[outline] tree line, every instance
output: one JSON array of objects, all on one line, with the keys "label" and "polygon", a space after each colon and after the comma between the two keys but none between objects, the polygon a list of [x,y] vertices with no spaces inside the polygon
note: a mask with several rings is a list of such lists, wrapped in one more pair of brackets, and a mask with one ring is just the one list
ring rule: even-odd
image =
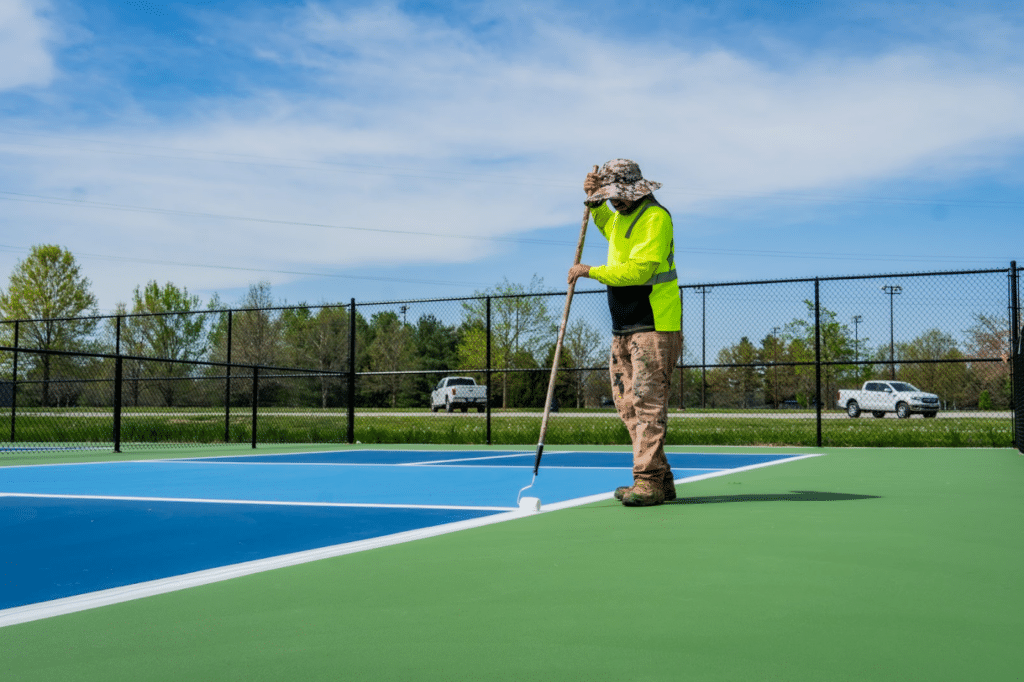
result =
[{"label": "tree line", "polygon": [[[185,287],[152,281],[134,288],[130,301],[117,303],[114,316],[98,316],[90,284],[71,253],[57,245],[39,245],[11,271],[7,288],[0,291],[0,313],[4,320],[41,320],[19,325],[19,348],[111,354],[176,361],[125,360],[123,364],[125,400],[128,405],[252,404],[252,388],[237,374],[225,396],[226,369],[188,364],[202,361],[315,370],[323,374],[306,375],[266,372],[257,386],[259,402],[270,405],[339,407],[347,404],[351,322],[349,306],[300,304],[288,307],[274,298],[269,282],[254,283],[232,307],[215,295],[205,304]],[[379,407],[425,407],[434,384],[449,373],[468,374],[483,384],[487,362],[487,295],[490,299],[490,330],[493,407],[510,409],[543,405],[559,322],[548,307],[542,280],[535,276],[526,285],[506,281],[463,302],[454,322],[427,313],[411,321],[394,309],[382,309],[365,316],[358,305],[355,318],[356,405]],[[680,369],[669,403],[683,407],[751,408],[813,405],[816,388],[814,306],[806,300],[807,313],[755,342],[746,337],[718,351],[714,367]],[[1005,408],[1010,401],[1010,371],[1007,362],[977,362],[977,358],[997,358],[1008,353],[1009,322],[979,313],[963,344],[937,328],[895,345],[896,377],[936,394],[950,407]],[[40,405],[109,404],[110,361],[26,353],[21,358],[17,376],[31,385],[19,388],[19,396]],[[838,388],[858,387],[865,379],[890,377],[889,344],[872,345],[869,338],[858,338],[828,309],[819,310],[822,401],[830,409]],[[607,376],[608,334],[576,318],[567,329],[561,364],[555,399],[565,407],[594,407],[612,393]],[[0,344],[14,346],[14,325],[0,324]],[[11,376],[11,354],[0,355],[2,377]]]},{"label": "tree line", "polygon": [[[1007,360],[1009,349],[1009,322],[991,315],[974,314],[975,324],[965,331],[966,343],[962,344],[948,333],[936,328],[928,330],[908,342],[872,345],[869,338],[859,337],[830,310],[822,308],[819,313],[822,403],[825,408],[833,408],[839,388],[859,388],[866,380],[894,378],[938,395],[947,408],[1005,409],[1010,406],[1011,393],[1010,368]],[[720,350],[714,364],[734,366],[708,368],[704,388],[704,404],[709,407],[755,407],[765,405],[777,408],[788,402],[812,408],[816,389],[814,304],[806,300],[807,317],[796,319],[755,343],[745,336],[738,343]],[[699,370],[690,370],[689,404],[700,404],[701,377]],[[978,362],[979,358],[1000,359],[994,362]],[[890,351],[896,359],[895,367],[889,363]]]},{"label": "tree line", "polygon": [[[286,306],[275,298],[267,281],[250,285],[246,294],[231,307],[216,295],[205,304],[185,287],[152,281],[134,288],[130,302],[118,302],[112,315],[98,316],[90,281],[83,276],[72,254],[57,245],[36,246],[12,271],[8,288],[0,292],[0,312],[5,320],[42,320],[18,325],[18,347],[43,350],[115,354],[135,359],[123,360],[123,399],[126,405],[163,405],[220,404],[226,399],[240,405],[252,404],[252,387],[236,373],[228,397],[222,392],[227,369],[189,363],[206,362],[317,370],[317,374],[266,371],[257,385],[257,401],[266,405],[337,407],[347,405],[351,323],[350,306],[319,304]],[[357,305],[355,320],[356,405],[378,407],[425,407],[435,383],[450,373],[469,374],[483,384],[486,374],[486,302],[482,298],[463,301],[458,322],[448,322],[428,313],[411,322],[394,310],[380,310],[366,316]],[[491,369],[502,370],[492,376],[492,404],[503,409],[543,405],[549,376],[543,370],[553,356],[557,325],[542,298],[543,281],[535,276],[527,286],[505,281],[480,296],[491,294]],[[19,397],[40,405],[109,404],[109,382],[90,383],[87,379],[110,376],[110,360],[23,353],[18,374],[31,388],[19,387]],[[603,336],[582,321],[575,321],[567,331],[561,366],[579,370],[561,375],[555,397],[564,405],[582,406],[600,401],[599,393],[608,394],[606,374],[587,369],[600,364],[608,351]],[[0,343],[14,345],[14,325],[4,324],[0,330]]]}]

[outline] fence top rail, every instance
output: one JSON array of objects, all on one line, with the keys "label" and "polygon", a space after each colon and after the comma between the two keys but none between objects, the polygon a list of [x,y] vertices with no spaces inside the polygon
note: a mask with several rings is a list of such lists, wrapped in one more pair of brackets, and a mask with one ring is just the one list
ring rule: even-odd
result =
[{"label": "fence top rail", "polygon": [[[469,301],[478,300],[565,296],[567,291],[550,291],[512,294],[482,294],[460,297],[413,299],[358,302],[353,299],[348,303],[337,303],[303,304],[254,308],[227,308],[183,311],[169,311],[138,313],[128,313],[52,318],[28,318],[0,320],[4,324],[52,322],[66,322],[88,320],[126,319],[180,315],[221,315],[229,313],[239,313],[341,308],[411,304]],[[1011,273],[1015,267],[1015,260],[1010,268],[1001,268],[923,272],[912,272],[880,274],[793,278],[766,280],[732,281],[679,284],[679,290],[774,284],[804,283],[875,279]],[[575,295],[604,293],[605,289],[577,290]],[[1024,268],[1015,269],[1020,273]]]},{"label": "fence top rail", "polygon": [[1009,273],[1008,268],[987,269],[899,273],[818,277],[813,277],[765,280],[714,282],[698,284],[680,284],[679,289],[696,289],[735,286],[742,286],[772,284],[803,283],[876,279],[893,278],[925,277],[963,275]]}]

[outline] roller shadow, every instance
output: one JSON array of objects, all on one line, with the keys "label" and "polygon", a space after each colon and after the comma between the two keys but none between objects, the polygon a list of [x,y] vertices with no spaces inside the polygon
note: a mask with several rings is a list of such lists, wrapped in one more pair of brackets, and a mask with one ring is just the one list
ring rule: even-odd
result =
[{"label": "roller shadow", "polygon": [[880,499],[880,496],[810,491],[792,491],[788,494],[769,494],[759,495],[755,494],[696,497],[680,497],[664,504],[708,504],[746,502],[772,502],[779,501],[802,502],[822,502],[876,499]]}]

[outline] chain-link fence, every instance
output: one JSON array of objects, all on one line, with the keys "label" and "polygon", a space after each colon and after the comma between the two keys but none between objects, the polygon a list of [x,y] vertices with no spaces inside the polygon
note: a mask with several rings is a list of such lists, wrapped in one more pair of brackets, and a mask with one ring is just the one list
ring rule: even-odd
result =
[{"label": "chain-link fence", "polygon": [[[473,297],[113,316],[67,320],[12,320],[0,325],[0,410],[11,426],[4,431],[11,448],[70,447],[135,447],[160,444],[373,442],[531,444],[538,434],[565,292],[518,292]],[[682,285],[680,290],[684,344],[671,389],[669,443],[698,445],[1020,446],[1022,413],[1019,268],[1008,269]],[[611,327],[605,291],[576,291],[568,320],[547,443],[629,443],[612,405],[607,367]],[[850,395],[868,385],[894,381],[911,393],[934,394],[935,404],[912,400],[850,411]],[[487,401],[482,412],[443,402],[437,390],[443,378],[464,376],[486,389]]]}]

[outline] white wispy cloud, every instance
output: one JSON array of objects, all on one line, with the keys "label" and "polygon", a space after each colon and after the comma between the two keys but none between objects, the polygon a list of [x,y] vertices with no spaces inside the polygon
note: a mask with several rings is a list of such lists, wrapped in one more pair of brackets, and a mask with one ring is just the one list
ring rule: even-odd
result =
[{"label": "white wispy cloud", "polygon": [[[230,43],[248,62],[238,79],[257,84],[260,67],[293,75],[290,87],[249,85],[247,96],[203,96],[164,121],[141,102],[91,129],[47,130],[64,138],[1,137],[4,185],[27,195],[69,197],[87,202],[74,207],[5,202],[11,220],[25,226],[22,242],[59,241],[75,249],[181,262],[203,257],[259,269],[311,272],[370,266],[399,274],[404,263],[463,263],[500,253],[502,244],[457,237],[510,236],[579,220],[582,174],[592,165],[620,155],[637,159],[648,176],[663,183],[674,213],[728,211],[737,200],[791,193],[840,193],[898,178],[962,175],[1018,158],[1024,133],[1024,89],[1020,60],[1006,42],[995,38],[971,51],[911,44],[870,54],[816,54],[805,60],[768,64],[723,46],[695,51],[680,43],[620,41],[556,19],[491,18],[516,24],[515,43],[497,47],[464,26],[382,5],[349,10],[317,3],[268,17],[210,17],[204,25],[210,43]],[[106,306],[149,277],[169,278],[181,268],[126,263],[94,277]],[[18,2],[15,21],[32,33],[39,66],[19,72],[22,83],[46,84],[54,69],[37,9]],[[251,271],[190,272],[191,290],[237,286],[255,279]],[[174,211],[288,222],[266,222],[182,215]],[[268,274],[277,283],[294,275]]]},{"label": "white wispy cloud", "polygon": [[0,91],[29,86],[47,86],[55,76],[55,66],[47,44],[51,34],[51,28],[44,14],[48,7],[42,0],[4,0],[0,5]]}]

